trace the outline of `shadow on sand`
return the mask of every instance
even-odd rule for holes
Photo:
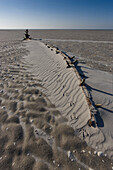
[[[100,117],[100,113],[98,109],[95,105],[95,103],[93,99],[93,96],[91,94],[92,90],[98,91],[99,92],[104,93],[108,95],[113,95],[108,93],[107,93],[103,91],[93,88],[85,83],[85,86],[88,91],[90,94],[90,100],[96,111],[95,117],[96,121],[98,127],[104,127],[104,122],[101,116]],[[82,71],[82,67],[77,65],[77,63],[75,66],[81,77],[83,80],[83,78],[88,79],[87,75],[86,77],[85,74],[86,73],[88,72]]]
[[[95,103],[93,99],[92,94],[90,98],[92,104],[97,112],[96,111],[95,117],[97,124],[98,127],[104,127],[104,122],[100,115],[100,113],[98,109],[95,105]],[[85,86],[90,94],[92,93],[90,92],[94,89],[93,88],[85,83]]]

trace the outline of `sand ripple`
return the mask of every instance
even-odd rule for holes
[[[85,103],[84,109],[82,108],[84,104],[84,96],[81,89],[80,91],[77,86],[78,82],[71,69],[68,72],[65,66],[65,62],[63,69],[58,61],[58,67],[56,67],[55,63],[51,63],[51,61],[46,62],[45,68],[48,72],[44,71],[44,57],[41,62],[42,68],[39,63],[39,65],[34,64],[33,71],[37,71],[38,76],[34,76],[30,71],[31,66],[24,63],[23,55],[27,55],[28,53],[21,42],[10,42],[10,43],[6,43],[3,56],[1,56],[0,61],[1,66],[0,69],[0,135],[0,169],[3,170],[21,170],[33,170],[40,170],[44,169],[48,170],[67,169],[89,169],[90,167],[94,169],[108,169],[112,167],[111,162],[106,156],[99,157],[94,153],[94,149],[87,146],[86,142],[77,137],[76,134],[80,132],[77,131],[75,134],[75,131],[68,123],[69,116],[74,112],[78,113],[78,117],[84,116],[84,123],[79,118],[76,125],[80,127],[79,123],[83,125],[86,124],[87,118],[86,114],[89,115],[88,110],[87,103]],[[55,90],[55,81],[52,80],[59,80],[55,77],[59,74],[63,78],[58,81]],[[60,100],[64,100],[64,109],[61,114],[57,109],[61,110],[62,105]],[[49,94],[51,99],[55,98],[52,103],[47,96]],[[70,103],[73,100],[75,102],[76,108],[72,102],[70,106]],[[76,104],[76,97],[78,94],[78,100]],[[10,47],[13,50],[10,53]],[[50,68],[50,72],[48,69],[48,64]],[[53,76],[49,76],[47,80],[48,74]],[[56,109],[54,104],[58,107]],[[69,78],[72,74],[72,76],[69,80]],[[53,60],[52,55],[50,55]],[[40,46],[40,44],[36,44]],[[41,76],[39,80],[40,74]]]

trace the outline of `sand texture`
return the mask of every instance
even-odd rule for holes
[[[86,79],[86,87],[89,92],[86,96],[91,99],[91,105],[87,102],[82,88],[79,87],[80,81],[73,67],[69,68],[66,67],[66,62],[61,54],[56,54],[54,47],[52,52],[50,46],[45,47],[43,43],[37,42],[29,42],[27,45],[32,52],[26,57],[26,61],[32,64],[31,71],[41,79],[45,88],[44,92],[50,99],[61,113],[61,114],[67,118],[69,123],[75,130],[79,131],[78,135],[85,140],[89,144],[98,150],[101,150],[111,158],[112,158],[113,154],[113,146],[112,142],[113,138],[112,139],[113,134],[112,129],[113,129],[112,122],[112,112],[113,108],[112,106],[113,102],[112,87],[112,76],[107,73],[101,72],[94,70],[89,71],[82,66],[84,73],[87,73],[86,78],[91,77],[88,80]],[[89,128],[87,123],[90,118],[91,111],[95,116],[97,127],[95,128]],[[102,104],[102,107],[100,108],[95,107],[97,103]],[[38,58],[38,52],[41,53]],[[106,81],[103,85],[103,83],[106,77]],[[76,67],[79,69],[79,65]],[[42,62],[41,67],[39,66]],[[103,87],[103,90],[100,89]],[[36,49],[35,47],[36,44]]]
[[[52,44],[59,47],[59,48],[67,53],[74,55],[79,58],[80,61],[87,64],[88,66],[105,71],[113,72],[113,30],[30,30],[30,34],[32,38],[37,39],[42,39],[45,43],[45,40],[48,44]],[[9,41],[20,40],[20,37],[23,37],[23,34],[24,30],[0,30],[0,41]]]
[[[113,165],[113,161],[108,158],[105,154],[101,152],[103,150],[94,149],[87,145],[86,141],[90,140],[93,135],[91,128],[86,124],[90,117],[90,108],[82,87],[80,86],[81,81],[75,69],[67,67],[66,61],[60,53],[53,48],[49,48],[39,41],[34,40],[25,42],[19,41],[1,42],[0,45],[0,135],[0,169],[3,170],[44,170],[58,170],[56,169],[67,170],[71,169],[74,170],[94,169],[105,170],[112,169]],[[95,134],[97,134],[102,138],[100,133],[101,131],[97,126],[95,129]]]
[[[82,90],[79,86],[80,81],[73,70],[73,68],[67,68],[66,66],[66,62],[63,58],[61,54],[56,54],[56,51],[51,47],[47,45],[46,49],[44,45],[45,44],[38,42],[32,42],[34,41],[27,43],[27,47],[32,51],[25,59],[27,62],[32,64],[30,71],[34,74],[41,78],[43,85],[45,88],[43,91],[51,100],[60,111],[63,116],[67,118],[68,122],[68,124],[72,126],[76,132],[76,133],[80,138],[84,139],[99,152],[100,151],[104,151],[105,155],[109,155],[109,157],[112,157],[112,134],[108,134],[109,128],[109,126],[105,126],[105,130],[103,134],[102,130],[99,125],[100,121],[97,116],[97,127],[95,128],[90,128],[87,124],[87,122],[90,116],[90,111]],[[112,131],[112,127],[111,125],[110,132],[111,133]],[[78,91],[77,93],[77,89],[76,85],[78,85]],[[105,140],[109,138],[110,136],[111,140]],[[39,56],[38,58],[38,54],[39,52]],[[41,65],[40,67],[40,63],[42,63]],[[69,94],[68,90],[70,90]],[[75,102],[74,104],[74,100],[75,98]],[[60,81],[57,80],[60,79]],[[81,95],[82,97],[79,96]],[[104,136],[105,133],[105,138]]]
[[[109,42],[110,41],[101,41],[83,40],[69,40],[53,39],[49,39],[47,40],[43,40],[43,42],[49,44],[51,46],[53,45],[59,47],[60,50],[64,51],[71,56],[76,56],[76,57],[81,63],[85,64],[90,67],[93,68],[113,73],[113,41]]]
[[[73,57],[73,61],[79,60],[76,66],[77,70],[81,73],[82,77],[85,77],[86,81],[85,82],[85,86],[89,92],[90,93],[89,95],[91,100],[94,107],[99,103],[102,107],[96,107],[96,117],[100,131],[100,133],[99,134],[98,131],[89,132],[93,135],[92,136],[87,142],[101,150],[101,148],[104,152],[104,153],[108,154],[110,158],[113,158],[113,147],[112,143],[113,139],[113,128],[112,124],[113,118],[112,120],[113,108],[113,58],[112,43],[113,42],[109,43],[105,41],[100,43],[100,41],[88,41],[84,42],[84,40],[82,41],[72,40],[76,42],[69,41],[57,40],[45,40],[44,42],[51,46],[55,46],[59,47],[60,50],[66,51],[69,56]]]

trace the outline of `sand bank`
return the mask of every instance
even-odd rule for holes
[[[66,63],[66,62],[60,54],[55,54],[55,51],[52,51],[46,47],[43,43],[41,43],[38,41],[33,41],[26,44],[28,45],[27,49],[30,49],[30,53],[31,54],[26,57],[26,61],[32,65],[30,72],[36,75],[42,81],[45,88],[44,92],[50,99],[55,105],[57,109],[61,112],[63,116],[64,116],[69,119],[67,120],[72,124],[78,129],[85,126],[87,122],[90,117],[90,112],[86,100],[85,102],[85,97],[83,93],[82,88],[79,87],[80,81],[79,81],[73,68],[68,69]],[[76,120],[71,118],[71,117],[75,117],[74,116],[78,118]],[[83,117],[79,119],[78,120],[79,117]]]
[[[0,50],[0,90],[0,152],[0,170],[26,170],[38,170],[47,169],[54,170],[61,169],[66,170],[71,169],[75,170],[76,169],[112,169],[112,161],[110,160],[100,152],[97,151],[88,146],[85,141],[80,139],[78,136],[86,139],[91,137],[86,130],[81,127],[88,128],[87,123],[90,111],[81,87],[79,85],[79,81],[75,73],[72,68],[66,68],[66,62],[60,57],[62,56],[49,49],[43,44],[37,41],[30,41],[23,43],[19,41],[15,42],[1,43]]]
[[[27,58],[28,62],[33,64],[31,71],[35,74],[40,77],[44,84],[44,87],[48,89],[44,91],[50,99],[55,105],[62,114],[64,116],[68,119],[69,124],[75,129],[78,130],[78,129],[83,132],[78,135],[82,138],[83,137],[87,142],[89,144],[95,148],[102,151],[110,157],[112,158],[113,154],[112,136],[113,136],[112,131],[113,127],[112,126],[113,100],[112,74],[93,69],[84,66],[80,64],[77,67],[78,71],[82,70],[87,79],[86,82],[86,87],[90,93],[90,98],[94,107],[93,113],[94,112],[96,116],[97,126],[96,128],[88,128],[87,122],[90,117],[90,111],[87,104],[82,90],[79,86],[80,82],[72,68],[68,69],[66,67],[66,62],[60,54],[55,54],[55,51],[52,51],[44,46],[44,44],[38,42],[37,46],[35,41],[28,43],[28,47],[32,52]],[[101,108],[95,107],[97,103],[102,104]],[[82,135],[84,130],[86,134],[84,138]],[[36,45],[37,47],[37,53],[36,51]],[[39,58],[37,54],[39,52]],[[39,66],[41,61],[41,67]]]

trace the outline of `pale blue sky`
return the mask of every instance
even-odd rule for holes
[[[85,29],[113,29],[113,0],[0,0],[0,29],[23,29],[27,28],[32,29]]]

